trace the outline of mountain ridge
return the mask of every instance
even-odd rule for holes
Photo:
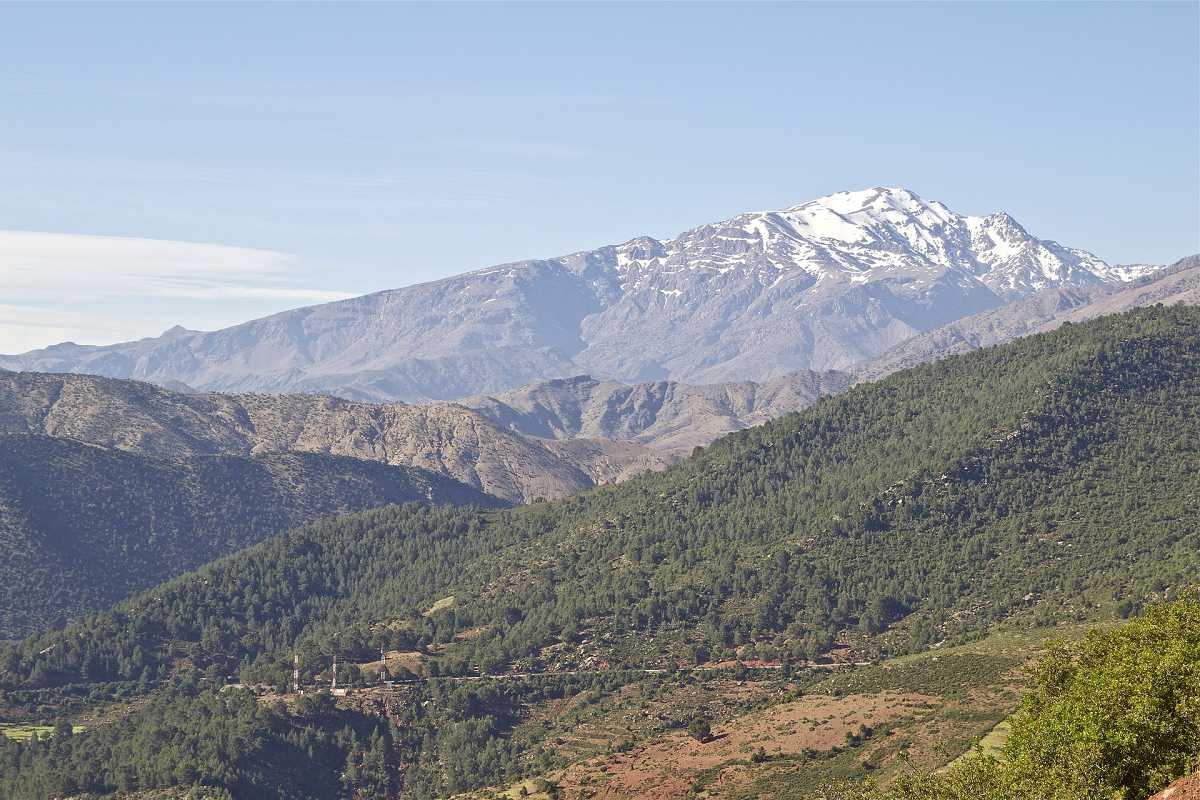
[[[554,258],[515,262],[421,284],[281,313],[208,334],[174,330],[168,335],[105,347],[65,344],[0,359],[0,367],[51,372],[76,371],[157,381],[176,381],[203,390],[331,393],[357,400],[439,400],[502,392],[533,382],[582,374],[624,382],[668,380],[697,384],[769,379],[801,369],[846,369],[924,331],[1053,285],[1115,285],[1149,272],[1150,267],[1111,267],[1090,253],[1033,237],[1007,214],[967,217],[903,189],[875,189],[831,195],[779,211],[752,213],[701,226],[664,241],[647,237]]]
[[[11,713],[87,721],[69,767],[61,765],[62,740],[10,755],[4,780],[55,798],[83,787],[106,794],[122,790],[129,742],[186,739],[185,767],[227,741],[259,712],[311,771],[314,757],[281,714],[356,708],[379,720],[371,775],[413,797],[491,797],[534,775],[531,797],[615,789],[620,796],[688,797],[716,762],[735,790],[711,795],[793,797],[831,778],[894,776],[912,760],[926,770],[945,764],[947,740],[961,749],[1013,711],[1015,671],[1043,635],[1072,635],[1075,623],[1125,616],[1194,582],[1197,573],[1198,407],[1200,400],[1200,309],[1142,308],[916,367],[719,441],[667,470],[553,502],[490,512],[409,504],[347,515],[294,529],[134,596],[107,611],[0,648],[0,687]],[[364,737],[347,731],[319,773],[331,781],[362,774]],[[720,759],[693,757],[713,740],[685,732],[691,719],[711,715]],[[245,796],[292,798],[299,792],[288,770]],[[200,772],[165,768],[138,786],[185,788]],[[605,782],[648,755],[663,765],[638,784]],[[730,716],[765,706],[793,711],[730,728]],[[113,698],[114,717],[81,717],[84,693],[91,703]],[[911,703],[921,725],[896,727],[888,711]],[[348,694],[326,691],[335,659]],[[281,697],[297,668],[303,697]],[[221,708],[240,709],[226,726],[211,722]],[[246,767],[279,762],[252,751]],[[131,702],[149,710],[141,717],[122,712]],[[212,784],[235,786],[232,776],[213,775]],[[1061,658],[1050,679],[1077,662]],[[785,742],[806,726],[815,737]],[[822,720],[844,723],[818,734]],[[823,695],[816,707],[793,703]],[[1194,629],[1194,610],[1179,620]],[[965,716],[968,728],[944,724]],[[684,780],[662,781],[673,768]]]
[[[838,636],[856,630],[879,640],[854,640],[871,652],[903,650],[984,629],[990,621],[1034,615],[1027,594],[1070,618],[1097,613],[1123,599],[1139,602],[1193,573],[1199,530],[1186,508],[1197,487],[1197,308],[1150,308],[1114,315],[905,371],[758,427],[733,434],[666,471],[556,501],[498,511],[404,506],[351,515],[293,530],[123,603],[119,612],[12,646],[0,682],[9,688],[69,681],[125,679],[142,664],[94,660],[95,647],[133,649],[119,631],[136,615],[149,617],[148,630],[182,628],[183,643],[160,640],[143,658],[161,671],[179,652],[243,670],[243,680],[276,683],[289,668],[291,648],[326,653],[336,645],[368,656],[400,626],[405,641],[442,642],[435,654],[454,675],[536,662],[551,670],[568,667],[586,652],[552,647],[557,642],[611,649],[607,657],[656,664],[683,655],[684,640],[722,651],[753,641],[797,654],[825,652]],[[281,627],[244,607],[248,601],[292,622]],[[287,637],[256,635],[267,624]],[[666,637],[646,650],[643,634]],[[348,633],[345,622],[352,616],[362,624]],[[64,644],[42,659],[46,646]]]
[[[750,383],[696,387],[664,382],[626,386],[583,378],[535,384],[507,394],[423,405],[363,403],[330,396],[177,392],[144,382],[65,373],[0,372],[0,435],[36,434],[76,440],[156,458],[174,459],[210,455],[249,457],[273,453],[319,453],[429,470],[511,503],[558,498],[601,484],[623,479],[645,469],[661,469],[697,445],[705,445],[724,434],[806,406],[849,385],[850,374],[798,372],[761,385]]]
[[[1045,289],[999,308],[966,317],[905,341],[858,368],[856,372],[860,381],[877,380],[898,370],[941,358],[1051,330],[1065,323],[1077,323],[1100,316],[1156,304],[1200,305],[1200,255],[1192,255],[1123,286],[1072,287]]]
[[[849,385],[849,374],[835,371],[817,372],[803,371],[762,382],[745,382],[699,385],[662,381],[628,384],[601,380],[585,375],[536,383],[493,396],[474,396],[457,401],[512,429],[530,436],[551,439],[613,439],[638,443],[664,453],[684,455],[694,447],[706,445],[723,435],[804,408],[824,396],[838,393]]]
[[[667,463],[646,449],[622,442],[596,442],[590,447],[534,440],[503,429],[467,407],[451,403],[417,406],[401,404],[364,404],[325,395],[233,395],[172,392],[144,382],[71,374],[11,372],[0,375],[0,434],[41,434],[86,442],[151,457],[171,459],[215,455],[246,457],[283,453],[318,453],[404,467],[415,467],[447,477],[511,503],[570,494],[643,468],[660,468]]]

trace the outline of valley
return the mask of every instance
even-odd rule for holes
[[[6,462],[1,530],[15,555],[5,569],[8,598],[0,611],[0,635],[23,635],[96,609],[287,528],[319,517],[393,502],[424,501],[490,505],[553,500],[670,465],[721,436],[775,419],[847,390],[855,380],[876,379],[898,369],[1112,311],[1158,303],[1195,303],[1197,266],[1187,259],[1126,286],[1098,284],[1042,291],[976,317],[969,317],[909,340],[852,373],[799,371],[765,381],[699,385],[660,381],[629,385],[582,376],[544,381],[502,393],[422,405],[366,403],[319,395],[217,394],[89,375],[0,371],[0,442]],[[131,511],[154,485],[160,490],[153,524]],[[232,480],[245,482],[238,498],[218,496]],[[62,491],[64,486],[87,486],[88,496]],[[52,585],[50,592],[30,593],[25,586]],[[111,473],[118,480],[92,481],[89,475]],[[117,545],[121,536],[119,560],[105,554]]]

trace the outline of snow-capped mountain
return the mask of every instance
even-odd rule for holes
[[[551,259],[518,262],[424,284],[286,312],[211,333],[174,329],[160,337],[105,347],[64,344],[0,360],[5,369],[92,372],[218,390],[321,391],[358,399],[443,399],[498,392],[539,380],[583,373],[623,381],[670,379],[695,383],[768,379],[799,369],[848,369],[919,333],[1049,287],[1122,283],[1148,274],[1154,267],[1113,267],[1090,253],[1033,237],[1006,213],[966,217],[904,189],[879,188],[838,193],[780,211],[752,213],[692,229],[667,242],[646,238]]]
[[[776,279],[798,268],[817,278],[833,275],[859,284],[891,275],[956,269],[973,276],[1006,299],[1057,284],[1131,280],[1090,253],[1035,239],[1010,216],[1002,212],[983,217],[960,216],[939,202],[927,202],[908,190],[878,188],[855,192],[841,192],[781,211],[745,214],[727,222],[700,227],[657,249],[645,250],[650,240],[636,240],[618,248],[618,266],[652,276],[663,260],[681,255],[691,268],[735,269],[753,262],[745,256],[757,250],[766,257],[758,266]],[[713,252],[712,239],[745,243],[740,247]]]

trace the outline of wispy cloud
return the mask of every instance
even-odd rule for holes
[[[175,323],[208,329],[241,320],[232,314],[268,313],[291,306],[341,299],[351,294],[314,285],[305,280],[303,265],[297,258],[277,251],[190,242],[24,231],[0,231],[0,290],[5,304],[0,305],[0,352],[18,352],[68,339],[88,343],[105,343],[154,334]]]
[[[126,297],[130,295],[206,298],[221,297],[270,297],[311,301],[344,298],[345,293],[295,285],[296,258],[276,251],[187,242],[120,237],[0,230],[0,282],[8,292],[66,293]]]

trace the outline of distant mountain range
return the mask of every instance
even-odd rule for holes
[[[1200,304],[1200,257],[1193,256],[1129,284],[1044,289],[1004,306],[950,323],[908,340],[851,373],[799,371],[766,381],[700,385],[661,381],[626,384],[580,376],[538,382],[506,392],[421,405],[362,403],[329,396],[248,394],[234,395],[171,390],[143,382],[61,373],[0,372],[0,434],[53,436],[159,459],[175,460],[200,456],[254,456],[284,453],[316,453],[426,470],[503,501],[517,503],[556,498],[663,466],[722,436],[807,407],[820,398],[907,367],[1106,314],[1154,304]]]
[[[963,218],[900,189],[833,195],[777,214],[748,215],[662,243],[644,240],[551,261],[526,263],[281,315],[210,334],[175,331],[157,339],[105,348],[66,346],[0,360],[0,373],[0,540],[12,555],[4,575],[8,599],[0,598],[0,637],[42,628],[317,517],[405,501],[489,505],[555,499],[666,466],[723,436],[805,408],[823,397],[911,366],[1138,306],[1200,303],[1200,257],[1187,258],[1166,269],[1108,266],[1088,254],[1030,238],[1007,217]],[[762,379],[695,384],[659,379],[628,382],[571,373],[583,366],[600,375],[753,375]],[[461,393],[458,401],[365,403],[351,398]],[[215,393],[194,387],[308,388],[332,394]],[[852,367],[853,371],[786,368],[816,361]],[[75,370],[137,375],[152,382],[73,374]],[[268,365],[269,351],[298,368],[285,373]],[[573,329],[577,348],[547,348]],[[656,367],[638,366],[620,353],[649,355]],[[572,305],[587,287],[605,302]],[[412,347],[443,355],[409,359]],[[522,375],[540,379],[511,389]]]
[[[1138,604],[1194,583],[1200,563],[1200,536],[1194,508],[1200,482],[1200,309],[1149,308],[1103,318],[897,373],[881,382],[859,385],[804,411],[727,437],[661,473],[647,473],[614,488],[514,510],[391,508],[329,520],[279,536],[66,627],[0,650],[0,688],[8,691],[175,674],[185,666],[238,676],[243,683],[284,684],[299,651],[311,676],[313,661],[376,662],[381,647],[419,649],[446,676],[501,672],[567,674],[598,663],[662,669],[686,659],[731,662],[743,644],[760,658],[817,658],[837,642],[867,656],[965,641],[1006,620],[1006,636],[1042,620],[1111,619],[1122,601]],[[422,796],[452,796],[437,780],[462,737],[423,736],[417,727],[414,746],[440,747]],[[514,680],[504,703],[527,697],[544,701],[547,684]],[[961,691],[961,670],[978,671],[979,660],[953,661],[945,684]],[[572,687],[604,696],[620,684],[588,683],[590,675]],[[533,717],[539,727],[569,705],[557,694],[552,711]],[[550,741],[512,737],[527,752]],[[994,674],[1009,674],[1015,665],[1004,661]]]
[[[429,283],[286,312],[208,334],[176,328],[159,337],[110,346],[62,344],[17,356],[0,357],[0,368],[51,372],[83,372],[219,391],[328,393],[355,400],[429,401],[505,392],[525,384],[586,373],[607,381],[710,383],[769,380],[803,369],[826,370],[855,368],[911,338],[967,316],[997,308],[1047,289],[1111,287],[1149,275],[1154,266],[1111,266],[1090,253],[1033,237],[1008,215],[964,216],[902,188],[837,193],[778,212],[751,213],[693,229],[668,242],[645,238],[551,259],[517,262]]]

